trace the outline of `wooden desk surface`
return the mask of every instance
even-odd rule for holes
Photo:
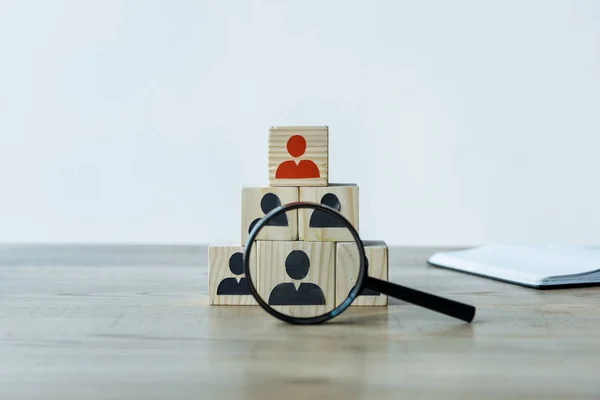
[[[207,307],[207,249],[200,247],[1,246],[0,251],[0,399],[267,399],[305,399],[335,398],[356,399],[506,399],[510,398],[577,399],[600,399],[600,288],[538,291],[426,266],[426,259],[439,248],[391,248],[390,280],[476,305],[479,312],[471,325],[411,305],[392,300],[390,308],[353,309],[326,325],[303,327],[291,326],[274,319],[257,307]]]

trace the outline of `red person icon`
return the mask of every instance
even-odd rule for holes
[[[316,164],[311,160],[301,160],[297,162],[294,160],[288,160],[281,163],[276,170],[275,179],[291,179],[314,178],[319,178],[320,176],[319,170]],[[304,137],[300,135],[294,135],[288,139],[286,147],[288,152],[292,157],[297,158],[303,155],[306,149],[306,141]]]

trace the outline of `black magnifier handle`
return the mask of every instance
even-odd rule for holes
[[[448,299],[392,283],[375,278],[366,276],[364,282],[364,287],[374,290],[383,294],[388,295],[413,304],[424,307],[429,309],[470,323],[474,318],[476,309],[473,306]]]

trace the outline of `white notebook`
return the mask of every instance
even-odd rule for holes
[[[546,288],[556,286],[578,286],[600,284],[600,249],[585,247],[547,246],[488,245],[465,250],[442,252],[434,254],[428,261],[433,265],[535,288]]]

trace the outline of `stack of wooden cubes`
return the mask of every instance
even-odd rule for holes
[[[267,213],[277,206],[298,201],[305,201],[325,204],[336,209],[349,220],[357,231],[359,230],[359,187],[355,184],[329,184],[328,164],[329,152],[329,128],[324,126],[287,127],[279,126],[269,128],[269,187],[246,187],[242,189],[242,214],[240,244],[209,247],[209,301],[211,305],[257,305],[248,289],[242,261],[244,248],[252,226]],[[351,256],[355,261],[357,250],[349,231],[345,228],[331,226],[330,219],[314,214],[312,209],[292,210],[262,229],[253,248],[251,264],[253,281],[261,297],[273,305],[285,305],[292,308],[297,305],[309,305],[317,307],[316,312],[330,310],[346,298],[357,275],[357,271],[351,271],[355,264],[347,261]],[[388,280],[388,247],[384,241],[364,241],[370,276]],[[297,289],[304,283],[318,286],[324,295],[320,298],[300,304],[293,290],[281,290],[294,284]],[[387,296],[367,290],[353,302],[354,306],[387,306]],[[302,276],[290,276],[285,263],[292,254],[296,260],[306,263],[308,272]]]

